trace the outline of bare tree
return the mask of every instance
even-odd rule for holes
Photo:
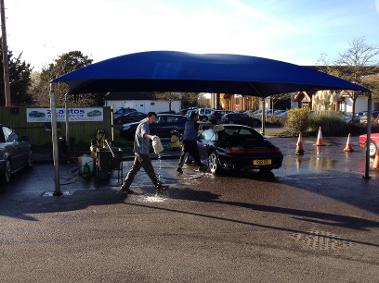
[[[351,42],[349,47],[343,52],[339,53],[339,55],[333,66],[329,63],[325,54],[322,54],[318,62],[322,64],[319,69],[330,74],[340,77],[358,84],[366,85],[362,80],[364,76],[374,73],[378,70],[378,63],[379,47],[368,44],[364,38],[356,38]],[[352,100],[352,113],[354,118],[357,98],[364,94],[362,92],[354,91],[350,91],[348,95]]]
[[[156,99],[161,100],[167,100],[169,108],[168,112],[172,112],[172,102],[176,100],[181,100],[182,96],[182,94],[178,92],[162,92],[160,93],[155,93],[155,95]]]
[[[291,98],[292,93],[282,93],[284,94],[279,94],[271,96],[271,109],[274,109],[275,107],[279,102],[279,101],[283,100],[287,100]]]

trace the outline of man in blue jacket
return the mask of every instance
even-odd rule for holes
[[[205,166],[200,160],[200,156],[197,145],[199,115],[196,111],[192,111],[190,115],[185,124],[185,127],[183,135],[183,146],[181,155],[179,161],[177,172],[181,174],[183,173],[182,167],[184,164],[187,153],[192,157],[196,165],[198,165],[200,170],[204,170]]]

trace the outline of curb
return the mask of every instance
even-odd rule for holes
[[[53,159],[51,158],[43,158],[37,159],[39,158],[34,158],[33,161],[34,164],[49,164],[53,163]],[[181,154],[176,154],[178,155],[163,155],[161,156],[161,160],[168,160],[179,159],[180,155]],[[123,161],[133,161],[134,159],[134,155],[127,155],[122,158]],[[154,154],[155,155],[150,155],[150,159],[153,160],[158,160],[158,156]]]

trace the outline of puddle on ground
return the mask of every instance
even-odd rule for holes
[[[155,194],[156,195],[143,196],[142,198],[143,202],[154,203],[158,203],[163,202],[167,200],[167,198],[165,198],[159,195]]]
[[[199,179],[203,177],[214,177],[214,175],[210,173],[204,172],[198,172],[198,173],[186,175],[187,176],[179,179],[184,180],[190,180]]]
[[[54,192],[52,192],[48,191],[50,192],[45,192],[40,195],[43,197],[54,197]],[[73,193],[69,191],[63,191],[62,194],[64,196],[69,196],[73,195]]]
[[[158,180],[161,181],[161,177],[162,165],[162,159],[160,153],[158,156],[159,163],[158,172]]]

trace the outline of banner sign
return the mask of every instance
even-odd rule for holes
[[[70,122],[96,122],[103,121],[103,108],[99,107],[94,107],[90,108],[84,107],[86,108],[68,108],[68,114]],[[51,122],[51,112],[50,108],[26,108],[27,122],[30,123],[42,123]],[[56,108],[57,122],[65,122],[65,108]]]

